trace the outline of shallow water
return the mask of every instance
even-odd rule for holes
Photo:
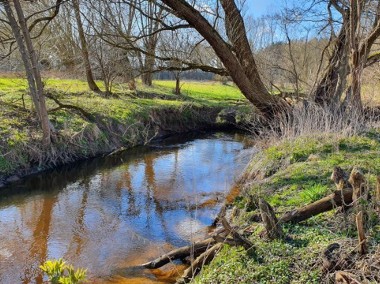
[[[77,267],[86,267],[91,282],[102,283],[168,283],[184,270],[182,265],[169,265],[161,269],[152,270],[141,269],[138,265],[158,256],[175,247],[182,246],[206,234],[226,196],[232,188],[235,180],[241,173],[250,158],[251,149],[246,146],[247,139],[241,134],[214,133],[196,137],[185,137],[168,140],[145,147],[141,147],[103,158],[99,158],[31,177],[0,191],[0,283],[42,283],[45,279],[38,268],[45,260],[63,257],[67,262]]]

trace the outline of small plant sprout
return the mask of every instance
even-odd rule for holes
[[[40,266],[41,270],[48,276],[50,283],[55,284],[76,284],[83,283],[86,279],[86,270],[81,268],[75,270],[72,265],[68,265],[61,258],[57,260],[47,260],[44,264]]]

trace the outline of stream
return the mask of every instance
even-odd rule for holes
[[[187,245],[192,241],[202,238],[211,230],[210,226],[224,202],[234,194],[234,182],[242,173],[252,154],[249,138],[243,134],[217,132],[213,133],[174,137],[142,147],[138,147],[105,157],[93,159],[28,177],[5,188],[0,190],[0,284],[27,283],[42,283],[48,279],[43,276],[39,267],[45,260],[61,258],[75,267],[86,268],[90,283],[169,283],[182,273],[184,266],[177,263],[170,264],[160,269],[149,270],[140,268],[139,264],[146,262],[176,247]]]

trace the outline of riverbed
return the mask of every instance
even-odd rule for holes
[[[89,279],[96,283],[168,283],[180,274],[184,267],[175,263],[160,270],[151,270],[143,269],[138,266],[176,247],[186,245],[212,231],[211,225],[218,212],[233,188],[236,180],[243,171],[249,160],[253,151],[247,136],[241,133],[211,133],[176,137],[107,156],[86,161],[29,177],[0,190],[0,283],[41,283],[46,280],[38,266],[48,259],[62,258],[73,266],[87,268]]]

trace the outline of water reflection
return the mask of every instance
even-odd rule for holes
[[[183,266],[169,266],[161,270],[144,270],[136,266],[177,246],[184,245],[207,230],[235,179],[240,173],[248,160],[243,135],[217,133],[208,136],[186,141],[168,141],[148,147],[144,147],[99,159],[94,159],[75,166],[65,167],[52,172],[31,177],[25,181],[13,185],[0,192],[0,283],[41,283],[44,279],[37,267],[47,259],[62,257],[75,266],[88,268],[91,279],[97,283],[107,282],[112,283],[157,283],[170,281],[183,270]]]

